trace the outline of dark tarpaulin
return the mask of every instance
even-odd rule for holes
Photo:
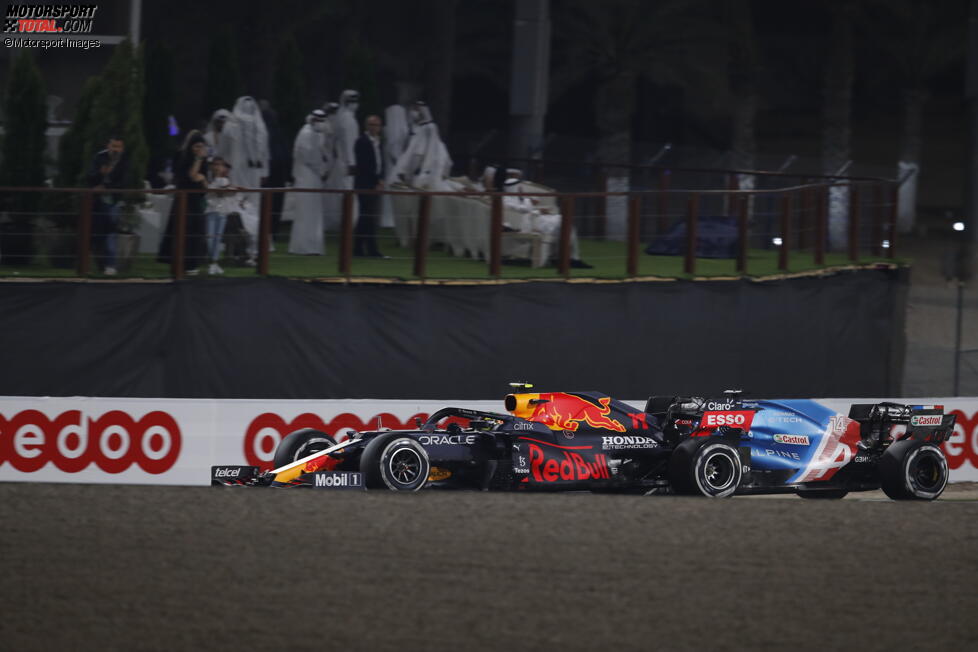
[[[902,368],[907,270],[864,270],[827,276],[762,282],[730,281],[573,284],[546,282],[464,286],[344,285],[273,279],[201,280],[173,283],[96,283],[50,282],[0,283],[0,395],[256,398],[358,398],[489,399],[505,394],[509,380],[527,380],[543,390],[599,390],[625,399],[655,394],[711,394],[733,387],[766,397],[897,396]]]

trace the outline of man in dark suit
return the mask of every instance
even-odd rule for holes
[[[91,233],[93,254],[107,276],[111,276],[117,273],[116,267],[118,228],[121,210],[123,206],[123,196],[119,194],[100,193],[95,196],[95,201],[92,214],[92,228]],[[125,188],[128,182],[129,160],[125,150],[125,143],[121,135],[112,135],[108,139],[106,148],[96,154],[88,174],[88,185],[96,189]]]
[[[355,164],[354,189],[382,190],[384,186],[384,160],[382,154],[381,132],[382,122],[379,116],[371,115],[365,119],[366,131],[358,138],[354,146]],[[354,236],[353,255],[358,256],[385,258],[378,249],[376,239],[376,230],[380,212],[380,195],[358,194],[359,216]]]

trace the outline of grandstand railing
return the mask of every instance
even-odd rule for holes
[[[628,192],[520,193],[558,206],[562,224],[555,245],[555,269],[522,272],[523,277],[554,276],[565,278],[590,275],[572,264],[572,239],[579,235],[590,255],[603,261],[603,274],[624,277],[676,275],[670,268],[662,271],[642,255],[642,245],[680,232],[681,275],[697,276],[705,262],[700,249],[704,221],[718,219],[736,227],[735,250],[724,258],[733,262],[730,272],[739,275],[756,274],[752,255],[775,256],[777,272],[788,272],[802,256],[815,268],[829,264],[829,218],[834,200],[848,222],[845,246],[832,251],[834,262],[857,263],[864,259],[894,259],[896,251],[897,182],[879,178],[825,178],[789,187],[739,190],[733,182],[723,189],[688,190],[665,188]],[[409,276],[419,280],[451,277],[458,266],[447,266],[448,257],[433,255],[433,204],[441,198],[481,198],[488,203],[487,251],[470,253],[485,267],[482,274],[466,272],[466,277],[506,277],[504,254],[504,193],[466,191],[455,193],[412,190],[332,190],[287,188],[239,190],[260,196],[255,274],[277,274],[351,279],[362,274],[353,255],[357,193],[394,197],[417,197],[409,247],[398,248],[411,263],[409,272],[390,272],[390,276]],[[0,276],[46,276],[44,263],[17,264],[21,249],[5,247],[20,237],[57,234],[61,245],[35,246],[28,256],[46,255],[51,266],[84,278],[97,274],[92,248],[94,206],[100,195],[108,193],[130,198],[132,206],[152,195],[174,195],[172,255],[168,267],[152,267],[151,256],[144,256],[147,268],[175,279],[184,279],[188,224],[188,199],[192,195],[215,190],[40,188],[0,188],[6,203],[0,210]],[[283,193],[311,193],[340,196],[340,219],[334,237],[336,252],[308,266],[308,272],[292,273],[276,269],[287,257],[281,240],[272,256],[275,195]],[[46,225],[39,233],[36,222],[44,219]],[[623,228],[613,233],[612,222]],[[388,233],[390,248],[396,245]]]

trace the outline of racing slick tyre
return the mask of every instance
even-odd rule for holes
[[[675,493],[680,494],[722,498],[733,495],[740,483],[743,471],[737,449],[730,444],[712,437],[688,439],[679,445],[672,454],[669,464],[669,481]]]
[[[889,446],[880,459],[878,469],[881,487],[888,497],[895,500],[933,500],[940,496],[947,484],[949,473],[946,459],[939,446],[921,440],[905,439]]]
[[[327,433],[310,428],[306,428],[289,433],[279,444],[274,455],[273,468],[279,468],[314,453],[336,445],[337,443],[333,437]]]
[[[827,500],[842,499],[848,494],[848,490],[844,489],[798,489],[796,494],[800,497],[806,499],[822,499]]]
[[[393,434],[380,436],[369,442],[361,454],[360,467],[366,489],[389,489],[395,491],[417,491],[425,485],[430,473],[430,460],[423,446],[413,438]]]

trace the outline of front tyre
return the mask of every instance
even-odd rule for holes
[[[678,446],[670,458],[669,473],[670,483],[677,494],[694,495],[719,498],[733,496],[741,481],[743,471],[737,449],[728,443],[712,438],[694,438],[687,440]]]
[[[337,443],[333,437],[327,433],[309,428],[305,428],[291,433],[282,439],[275,452],[273,463],[273,468],[277,469],[303,458],[336,445]]]
[[[417,491],[425,485],[430,473],[430,460],[424,447],[413,438],[394,435],[382,435],[369,442],[361,454],[360,469],[367,489],[389,489],[395,491]]]
[[[946,458],[938,445],[910,438],[891,444],[881,457],[878,467],[881,487],[888,497],[895,500],[933,500],[939,497],[945,489],[949,474]]]

